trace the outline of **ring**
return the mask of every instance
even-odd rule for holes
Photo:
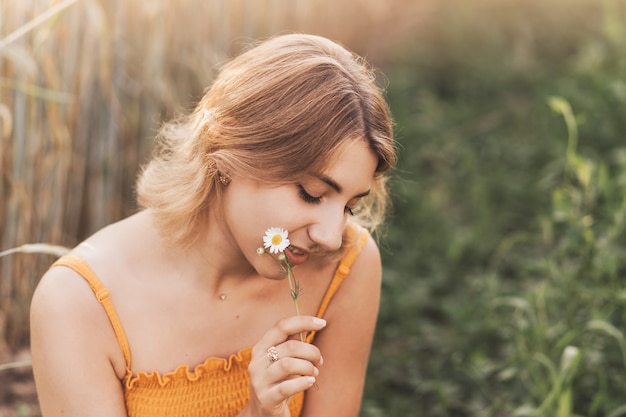
[[[275,362],[279,360],[279,356],[277,350],[275,346],[270,346],[267,350],[267,356],[270,362],[270,364]]]

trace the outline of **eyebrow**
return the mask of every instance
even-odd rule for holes
[[[336,181],[329,177],[325,175],[321,174],[317,175],[314,176],[318,178],[318,179],[322,181],[328,185],[334,190],[338,193],[342,193],[343,189]],[[364,192],[356,195],[352,198],[361,198],[366,196],[370,194],[370,190],[368,190]]]

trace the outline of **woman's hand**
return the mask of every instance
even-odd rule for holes
[[[309,316],[293,316],[281,320],[268,330],[253,348],[251,360],[249,366],[251,398],[247,408],[254,416],[281,417],[290,416],[286,401],[292,396],[313,386],[319,372],[318,368],[322,363],[322,355],[316,346],[300,341],[299,332],[317,331],[326,326],[325,320]]]

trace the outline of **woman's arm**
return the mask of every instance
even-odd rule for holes
[[[36,289],[31,306],[31,344],[34,374],[42,416],[95,417],[99,416],[122,417],[126,414],[120,377],[124,371],[124,360],[113,330],[104,309],[98,302],[86,281],[74,272],[64,267],[54,267],[46,273]]]
[[[303,412],[300,417],[331,416],[354,417],[359,415],[368,360],[374,333],[379,306],[382,269],[379,251],[374,241],[370,238],[329,305],[326,315],[327,327],[316,336],[315,343],[319,348],[324,359],[317,381],[318,389],[312,388],[306,392]]]

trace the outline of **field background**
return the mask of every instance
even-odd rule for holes
[[[287,31],[319,33],[341,42],[382,70],[401,148],[400,163],[392,182],[394,213],[381,243],[384,265],[383,298],[360,417],[397,416],[615,417],[626,415],[626,131],[626,0],[135,0],[0,0],[0,252],[36,242],[72,247],[95,230],[135,211],[132,188],[137,170],[149,155],[158,123],[191,106],[212,79],[214,66],[241,50],[248,41]],[[11,253],[0,258],[0,416],[38,416],[28,356],[28,305],[35,284],[55,256],[35,253]]]

